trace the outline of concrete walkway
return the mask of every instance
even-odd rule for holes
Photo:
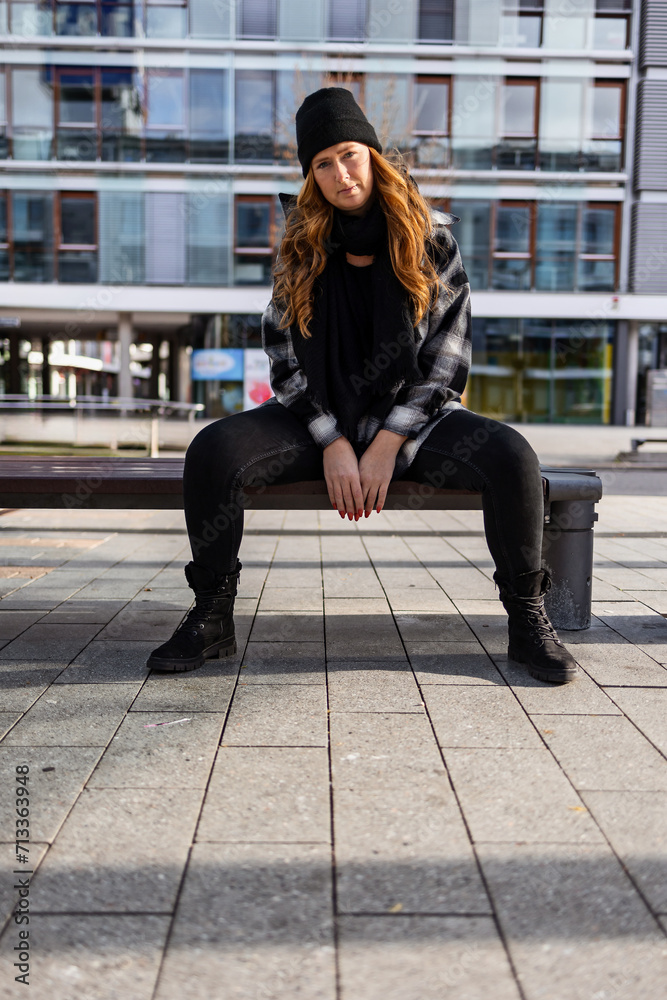
[[[607,496],[599,506],[594,628],[566,636],[582,667],[581,679],[565,688],[545,686],[506,664],[505,615],[496,597],[479,513],[384,513],[353,525],[330,513],[257,513],[248,516],[237,618],[241,655],[187,675],[145,676],[145,655],[177,625],[191,596],[181,571],[188,552],[181,513],[14,511],[0,517],[0,706],[2,771],[0,997],[36,1000],[599,1000],[660,1000],[667,988],[667,498]],[[34,871],[29,888],[29,990],[14,980],[21,928],[10,916],[24,872]],[[25,864],[15,854],[15,775],[28,766],[31,847]]]

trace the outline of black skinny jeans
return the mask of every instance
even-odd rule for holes
[[[204,428],[191,443],[186,456],[184,476],[184,507],[194,562],[221,575],[234,571],[243,531],[242,489],[249,485],[274,484],[323,479],[322,452],[300,420],[280,404],[275,403],[228,416]],[[452,411],[433,428],[403,478],[430,486],[481,491],[486,539],[501,580],[512,582],[520,574],[540,569],[543,525],[543,489],[537,456],[523,436],[509,426],[464,409]]]

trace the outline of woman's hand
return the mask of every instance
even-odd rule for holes
[[[396,456],[406,437],[384,430],[380,430],[360,459],[359,464],[359,471],[365,516],[368,518],[374,507],[379,514],[384,505],[389,484],[394,471]]]
[[[343,518],[347,512],[349,519],[358,519],[362,512],[363,502],[359,471],[359,466],[354,449],[348,440],[344,437],[340,437],[323,449],[324,474],[331,502]]]

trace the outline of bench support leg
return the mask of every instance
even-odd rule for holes
[[[545,599],[545,606],[553,624],[557,629],[578,630],[589,628],[591,621],[591,614],[594,522],[597,518],[593,502],[572,500],[555,502],[550,505],[550,517],[545,526],[542,553],[542,566],[549,571],[552,581],[552,587]]]

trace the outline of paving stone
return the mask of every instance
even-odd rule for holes
[[[342,1000],[434,1000],[519,1000],[520,995],[505,951],[491,917],[406,916],[388,917],[344,916],[339,919],[339,957]]]
[[[649,590],[631,591],[626,594],[626,598],[635,600],[645,605],[653,611],[663,615],[667,614],[667,590],[659,590],[655,591]]]
[[[224,721],[224,714],[196,712],[186,721],[177,713],[135,711],[127,715],[112,740],[87,786],[96,788],[205,788],[209,777]]]
[[[667,790],[667,762],[634,727],[628,720],[621,716],[569,716],[541,715],[538,724],[540,732],[572,782],[578,789],[607,790]]]
[[[326,748],[221,747],[212,772],[197,833],[197,841],[220,842],[330,842],[331,829],[328,756]]]
[[[192,839],[203,795],[202,789],[87,789],[78,799],[47,857],[34,877],[33,911],[59,913],[142,912],[165,913],[173,908]]]
[[[324,593],[327,598],[367,599],[371,598],[384,599],[384,590],[360,543],[355,544],[353,551],[349,554],[349,549],[342,543],[330,538],[323,538],[323,560],[322,574]],[[337,552],[332,549],[333,544],[337,547]],[[338,548],[342,544],[344,548]]]
[[[470,629],[460,614],[399,613],[395,615],[397,625],[404,642],[429,642],[450,640],[455,641],[472,641],[474,637]]]
[[[336,996],[331,887],[331,858],[329,845],[198,844],[193,848],[155,1000],[197,1000],[202,997],[223,997],[227,1000],[252,1000],[264,996],[273,1000],[291,1000],[300,995],[309,1000],[333,1000]]]
[[[616,704],[644,735],[649,740],[660,750],[667,755],[667,687],[662,689],[628,688],[609,689],[610,696]]]
[[[0,610],[0,641],[4,642],[13,640],[41,618],[43,617],[42,612],[36,611],[8,611]]]
[[[511,842],[597,842],[603,838],[562,771],[546,749],[446,749],[444,754],[447,767],[474,841]]]
[[[323,641],[324,618],[321,612],[258,612],[255,618],[251,635],[254,642],[286,642]]]
[[[325,598],[325,612],[327,619],[327,626],[333,626],[338,624],[340,619],[348,619],[361,615],[371,628],[376,621],[382,627],[393,619],[387,600],[383,598]]]
[[[423,642],[406,640],[405,645],[411,663],[420,684],[475,684],[502,684],[502,678],[493,662],[477,641],[461,642],[452,641],[432,642]]]
[[[283,683],[296,684],[325,684],[326,677],[324,643],[320,642],[258,642],[252,641],[247,644],[242,658],[241,677],[244,683],[269,684]]]
[[[96,635],[100,630],[99,624],[44,624],[38,621],[0,651],[0,660],[40,660],[45,663],[52,662],[68,662],[80,652]]]
[[[71,598],[46,614],[42,620],[44,624],[83,624],[92,623],[107,624],[126,604],[125,600],[80,600],[76,598]]]
[[[638,686],[667,687],[667,670],[661,666],[649,655],[628,642],[589,644],[578,644],[576,649],[572,648],[570,639],[563,639],[578,662],[597,683],[604,686]]]
[[[407,661],[403,664],[398,661],[386,661],[370,662],[333,660],[329,665],[328,678],[330,712],[423,712],[423,701],[413,673]]]
[[[175,610],[146,609],[138,608],[133,602],[120,611],[109,624],[100,631],[97,638],[101,640],[111,639],[138,640],[149,640],[157,644],[167,640],[184,617],[187,607]]]
[[[368,620],[361,616],[351,616],[347,618],[337,618],[333,624],[328,616],[326,628],[326,653],[328,663],[338,660],[350,661],[359,660],[363,662],[383,660],[395,660],[405,662],[405,651],[393,621],[389,618],[381,626],[377,618]]]
[[[633,998],[661,996],[665,980],[665,940],[639,896],[606,844],[580,845],[480,844],[478,854],[519,981],[526,997],[553,1000],[568,998]]]
[[[541,748],[542,741],[511,690],[508,686],[492,685],[433,685],[425,688],[423,693],[429,715],[432,721],[438,742],[441,747]]]
[[[102,754],[104,747],[17,747],[4,744],[0,748],[0,776],[3,788],[13,790],[17,764],[26,763],[29,767],[30,829],[31,840],[51,843]],[[0,800],[0,829],[7,831],[13,829],[15,817],[13,795],[5,792]]]
[[[272,588],[267,585],[263,590],[259,606],[260,612],[273,611],[322,611],[322,596],[321,589],[298,587],[280,587]]]
[[[411,589],[407,588],[386,589],[386,596],[392,609],[397,612],[406,611],[427,611],[447,613],[452,614],[455,610],[453,604],[443,590],[436,588],[417,588]]]
[[[111,916],[66,914],[59,916],[42,915],[31,930],[30,941],[39,965],[31,970],[29,995],[32,1000],[112,1000],[131,997],[135,1000],[151,1000],[169,927],[168,916]],[[16,944],[18,927],[6,932],[0,947],[0,974],[7,984],[13,976],[12,948]],[[4,994],[8,1000],[23,996],[21,984],[15,984],[15,992]]]
[[[130,707],[129,711],[151,711],[174,712],[186,714],[196,712],[226,712],[229,706],[236,682],[238,670],[238,658],[232,657],[221,660],[213,659],[206,661],[204,665],[194,671],[171,673],[150,672],[137,697]]]
[[[135,682],[144,680],[146,675],[146,660],[155,646],[154,641],[126,641],[118,639],[95,639],[82,650],[58,677],[56,684],[88,683]]]
[[[12,712],[26,712],[60,673],[65,664],[50,664],[46,668],[41,662],[11,661],[0,662],[0,698],[3,708]]]
[[[582,793],[583,800],[609,840],[611,845],[655,912],[667,912],[667,793],[630,791],[618,792],[587,791]]]
[[[599,578],[594,574],[591,584],[593,601],[633,601],[635,598],[632,594],[620,589],[609,582]]]
[[[556,685],[543,682],[532,677],[525,667],[508,660],[506,656],[494,656],[494,662],[528,715],[551,714],[557,713],[568,714],[619,714],[619,710],[608,695],[595,684],[585,672],[579,671],[575,681],[564,685]],[[578,657],[580,646],[572,654]]]
[[[399,904],[408,913],[488,913],[487,897],[478,875],[466,830],[425,715],[401,714],[334,714],[330,715],[334,800],[335,846],[339,912],[386,913]]]
[[[223,744],[233,746],[327,746],[327,718],[326,695],[324,686],[287,684],[246,684],[239,681],[223,736]]]
[[[106,744],[121,721],[140,684],[125,683],[121,685],[107,684],[91,684],[61,685],[47,691],[5,738],[4,744],[16,746],[97,746]]]
[[[9,918],[20,898],[18,888],[19,880],[33,877],[25,872],[29,870],[35,871],[48,849],[48,844],[31,839],[28,852],[29,862],[24,864],[18,860],[15,840],[8,842],[0,842],[0,857],[2,861],[3,878],[0,882],[0,927]],[[9,972],[16,957],[7,966],[6,957],[9,951],[19,943],[18,931],[22,928],[11,919],[4,939],[0,943],[0,974]],[[16,974],[15,970],[10,974],[4,975],[1,981],[6,985],[13,981]],[[3,827],[3,834],[8,838],[14,827],[13,818],[10,826],[6,823]],[[8,934],[11,941],[10,949],[7,949]],[[2,992],[3,1000],[8,995]],[[27,852],[22,852],[24,857]]]

